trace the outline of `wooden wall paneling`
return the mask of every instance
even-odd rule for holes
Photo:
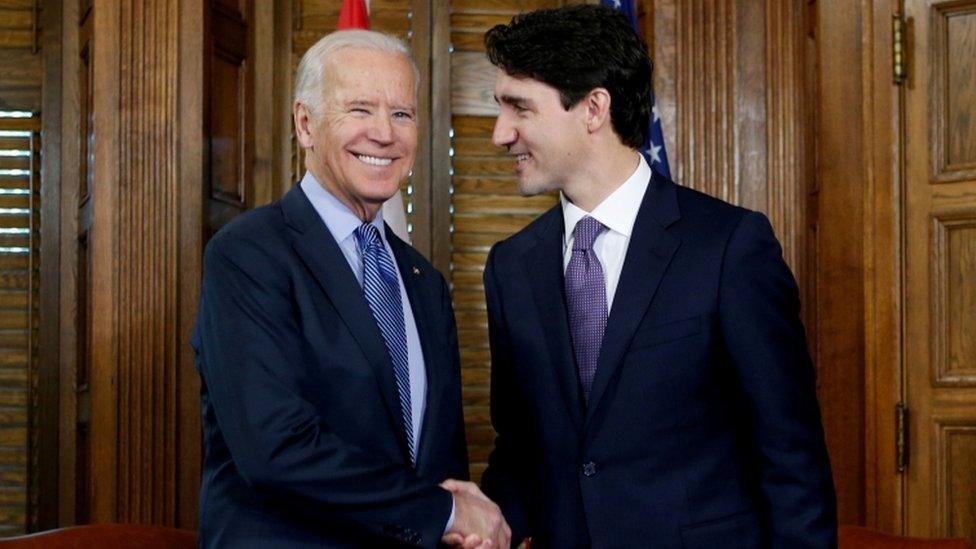
[[[678,182],[730,202],[738,203],[740,187],[743,183],[735,169],[734,144],[735,120],[737,40],[739,32],[736,25],[734,0],[709,0],[705,5],[695,6],[690,3],[678,2],[676,9],[676,67],[677,79],[675,89],[677,149],[672,173]]]
[[[642,0],[647,14],[645,18],[652,30],[643,36],[648,45],[653,63],[653,82],[655,97],[655,102],[662,125],[666,150],[670,151],[669,160],[672,176],[677,181],[683,181],[678,171],[683,164],[683,160],[678,155],[677,136],[679,132],[677,121],[677,107],[676,100],[678,80],[677,47],[678,34],[677,15],[677,2],[670,0]]]
[[[806,161],[803,128],[807,120],[803,105],[805,81],[804,66],[805,11],[802,3],[770,0],[766,2],[766,41],[765,45],[767,125],[766,149],[764,170],[766,187],[762,202],[773,226],[783,245],[785,258],[799,281],[806,281],[805,258],[805,206],[806,198],[805,165]]]
[[[178,81],[179,90],[177,123],[178,143],[176,150],[179,159],[176,197],[178,226],[174,229],[178,244],[176,259],[178,265],[176,285],[177,316],[176,321],[177,346],[176,350],[177,424],[176,479],[175,526],[188,529],[196,529],[202,462],[202,429],[200,411],[200,381],[195,366],[195,355],[188,342],[195,322],[202,277],[204,177],[205,151],[203,130],[204,96],[204,26],[205,0],[181,0],[178,27],[179,42]]]
[[[36,451],[38,476],[34,484],[36,491],[36,504],[29,527],[33,531],[55,528],[58,524],[60,471],[59,464],[59,416],[62,409],[59,404],[60,384],[60,329],[61,209],[62,85],[62,57],[63,53],[62,4],[59,0],[45,4],[41,20],[43,58],[42,111],[44,115],[42,122],[41,166],[40,265],[39,284],[42,289],[39,307],[37,381],[38,389],[37,403],[38,411],[35,424],[37,439]]]
[[[431,11],[431,74],[430,78],[431,98],[431,166],[430,171],[431,193],[431,254],[429,258],[437,269],[446,276],[450,271],[450,261],[452,233],[451,225],[452,215],[451,201],[454,190],[452,183],[453,169],[451,165],[452,154],[451,145],[453,134],[451,126],[451,109],[444,106],[450,105],[452,97],[451,88],[452,79],[451,62],[453,47],[451,40],[450,10],[442,7]],[[448,278],[449,284],[454,282]]]
[[[901,9],[899,0],[873,1],[865,10],[866,22],[863,34],[869,49],[864,72],[865,114],[865,171],[866,175],[864,225],[864,313],[865,445],[864,449],[865,469],[865,525],[888,532],[902,532],[902,477],[896,469],[895,458],[896,438],[893,415],[896,403],[902,399],[900,376],[902,365],[901,281],[902,237],[898,220],[902,212],[901,162],[899,158],[902,117],[899,105],[903,87],[892,85],[892,14]]]
[[[118,350],[117,346],[119,285],[115,262],[119,255],[117,232],[118,188],[120,164],[120,122],[117,108],[121,100],[119,86],[121,36],[123,24],[120,18],[121,5],[107,0],[94,0],[92,10],[93,44],[91,60],[95,76],[92,89],[95,136],[94,143],[94,186],[90,200],[99,207],[92,209],[93,221],[88,243],[91,255],[91,276],[87,283],[90,288],[91,325],[90,392],[91,396],[90,453],[87,460],[90,471],[90,519],[97,522],[114,522],[119,519],[117,506],[118,456],[118,383],[117,376]],[[78,292],[85,292],[87,288],[81,287]]]
[[[81,164],[82,148],[82,95],[79,75],[82,71],[79,1],[62,1],[61,36],[62,59],[60,101],[61,126],[58,130],[61,136],[59,176],[60,182],[60,209],[56,219],[60,229],[60,255],[62,259],[59,275],[59,317],[56,322],[59,338],[58,358],[60,366],[59,379],[58,482],[58,525],[74,524],[77,516],[78,418],[77,376],[79,339],[85,340],[85,334],[77,330],[79,311],[77,297],[86,287],[79,284],[79,194],[83,172],[78,169]],[[76,133],[67,128],[79,128]]]
[[[90,518],[76,511],[74,518],[102,522],[136,522],[193,527],[199,478],[200,439],[197,388],[191,359],[185,347],[199,286],[202,221],[202,89],[202,4],[171,1],[152,3],[95,0],[93,10],[94,176],[94,182],[86,208],[92,217],[90,236],[81,240],[77,291],[82,308],[90,295],[91,401],[90,458],[79,451],[75,461],[90,463],[90,493],[86,499],[92,504]],[[180,39],[180,32],[191,33],[195,38]],[[85,265],[85,248],[90,253],[90,264]]]
[[[834,0],[822,0],[818,7],[817,35],[819,75],[818,162],[819,207],[817,261],[819,270],[813,274],[817,288],[817,344],[819,394],[838,496],[838,512],[841,522],[859,524],[864,523],[864,394],[865,388],[863,356],[864,342],[863,259],[864,143],[863,36],[864,20],[860,5]]]
[[[251,27],[253,46],[253,94],[254,100],[252,141],[253,139],[253,159],[252,166],[253,202],[255,206],[267,204],[276,198],[275,191],[278,187],[274,165],[274,156],[275,116],[280,114],[276,107],[275,87],[280,83],[275,79],[274,69],[275,59],[275,22],[276,2],[254,2]]]
[[[293,15],[294,0],[279,0],[275,2],[274,17],[274,66],[273,70],[274,92],[274,113],[273,170],[274,187],[273,200],[283,196],[291,187],[294,182],[292,166],[296,163],[292,145],[293,135],[292,108],[292,98],[294,74],[294,64],[292,51]]]
[[[409,26],[407,33],[408,43],[417,62],[420,75],[417,102],[417,118],[419,139],[415,162],[403,196],[412,245],[426,257],[432,257],[432,221],[431,217],[432,191],[432,154],[433,138],[431,113],[433,109],[431,80],[432,66],[432,21],[434,7],[430,0],[410,0],[410,10],[407,15]]]

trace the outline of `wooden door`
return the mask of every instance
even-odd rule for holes
[[[913,46],[909,60],[910,75],[905,94],[904,215],[904,363],[905,395],[909,411],[909,458],[905,488],[905,525],[910,535],[965,537],[976,543],[976,1],[942,1],[906,0],[904,6]]]

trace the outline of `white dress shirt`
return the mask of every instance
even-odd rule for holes
[[[607,298],[608,314],[612,308],[613,300],[622,270],[635,221],[652,173],[650,168],[642,155],[635,153],[638,159],[636,170],[614,191],[590,212],[586,212],[571,202],[560,192],[560,198],[564,219],[563,262],[564,274],[572,254],[573,235],[576,224],[584,217],[590,215],[609,229],[597,237],[593,245],[593,251],[602,265]]]

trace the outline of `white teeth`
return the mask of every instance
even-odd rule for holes
[[[517,157],[517,162],[523,162],[529,159],[530,158],[530,154],[524,153],[526,154],[518,154]]]
[[[376,166],[388,166],[393,160],[389,158],[381,158],[364,155],[356,155],[359,160],[365,163]]]

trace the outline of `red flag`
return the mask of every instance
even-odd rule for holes
[[[343,0],[343,2],[339,16],[336,30],[350,29],[369,29],[369,19],[367,10],[365,0]]]

